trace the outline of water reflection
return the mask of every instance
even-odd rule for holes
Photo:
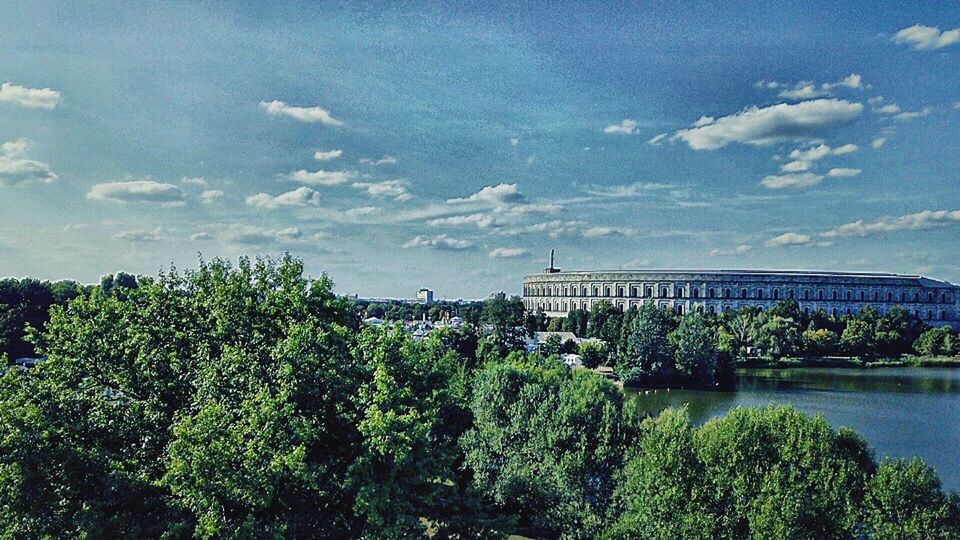
[[[960,490],[960,369],[905,368],[855,369],[831,368],[749,370],[740,373],[736,391],[628,391],[644,411],[654,414],[667,407],[687,404],[693,421],[700,423],[720,415],[735,406],[758,406],[786,403],[811,414],[821,414],[834,425],[852,427],[862,434],[878,454],[901,457],[920,456],[937,469],[947,488]]]

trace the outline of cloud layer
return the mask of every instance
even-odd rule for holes
[[[172,184],[158,182],[150,180],[132,180],[126,181],[103,183],[94,185],[87,194],[87,199],[117,202],[131,202],[177,204],[185,203],[186,197],[182,189]]]
[[[26,153],[29,147],[29,143],[23,139],[0,144],[0,185],[13,185],[32,182],[49,183],[58,179],[57,175],[51,171],[50,167],[45,163],[27,158]]]
[[[312,123],[319,122],[325,125],[334,126],[343,126],[345,123],[333,117],[330,112],[325,109],[318,106],[304,107],[287,105],[284,101],[275,100],[270,101],[260,101],[260,107],[266,110],[268,114],[276,116],[287,116],[302,122]]]
[[[34,88],[29,88],[13,84],[8,82],[5,82],[0,85],[0,102],[12,102],[24,107],[51,110],[57,107],[62,101],[61,94],[57,91],[47,88],[38,89]]]

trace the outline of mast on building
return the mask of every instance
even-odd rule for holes
[[[553,248],[550,251],[550,256],[549,267],[544,269],[544,273],[559,273],[562,269],[555,267],[554,260],[555,253]]]

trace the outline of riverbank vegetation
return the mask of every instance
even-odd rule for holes
[[[935,473],[921,461],[876,461],[861,437],[785,407],[737,410],[699,427],[681,409],[646,418],[617,387],[589,370],[569,370],[555,358],[526,354],[518,344],[517,313],[507,298],[485,307],[481,319],[490,331],[442,329],[417,342],[397,325],[361,329],[351,302],[334,296],[329,278],[305,279],[301,263],[288,257],[280,261],[203,262],[197,270],[136,279],[136,286],[94,287],[51,309],[49,321],[28,336],[47,361],[32,369],[8,369],[0,379],[0,529],[4,538],[505,538],[510,532],[536,538],[948,538],[960,535],[960,500],[944,492]],[[687,318],[662,337],[671,323],[651,310],[631,325],[656,329],[655,338],[630,337],[626,349],[637,354],[640,369],[668,368],[692,376],[715,361],[708,319]]]

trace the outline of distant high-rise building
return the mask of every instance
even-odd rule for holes
[[[427,304],[432,304],[434,300],[433,291],[427,288],[420,288],[417,293],[417,301]]]

